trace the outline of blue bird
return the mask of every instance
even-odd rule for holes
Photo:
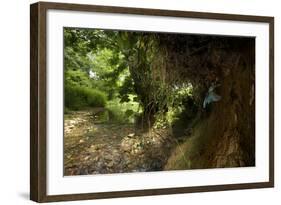
[[[213,102],[216,102],[220,100],[221,98],[221,96],[217,95],[214,91],[215,88],[221,85],[216,85],[212,84],[209,88],[203,103],[203,108],[205,109],[207,105]]]

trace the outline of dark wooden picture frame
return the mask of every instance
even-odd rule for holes
[[[39,202],[44,202],[93,199],[121,197],[156,195],[216,191],[273,187],[274,187],[274,17],[254,16],[240,15],[209,13],[180,11],[166,10],[131,8],[103,6],[72,4],[56,3],[40,2],[30,5],[30,100],[30,199]],[[46,124],[47,108],[47,82],[46,77],[47,73],[46,64],[46,43],[47,35],[46,14],[49,9],[72,11],[97,12],[146,15],[164,16],[192,18],[239,21],[261,22],[269,24],[269,99],[269,122],[269,177],[269,181],[264,182],[203,186],[154,189],[109,192],[63,195],[47,195],[47,147],[47,128]]]

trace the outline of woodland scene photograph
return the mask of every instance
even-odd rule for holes
[[[115,30],[64,27],[63,31],[64,43],[64,153],[64,176],[104,174],[180,170],[245,167],[255,166],[255,38],[251,37],[159,32]]]

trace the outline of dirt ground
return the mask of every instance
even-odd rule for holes
[[[153,129],[147,133],[141,133],[136,130],[134,124],[102,123],[97,120],[96,113],[104,111],[96,109],[97,110],[76,111],[65,114],[64,129],[64,175],[81,175],[96,174],[119,173],[133,172],[152,171],[159,171],[163,169],[168,158],[172,147],[174,143],[172,138],[168,131],[164,129]]]

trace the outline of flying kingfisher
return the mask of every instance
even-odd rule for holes
[[[218,85],[212,84],[209,88],[204,100],[203,104],[203,108],[205,109],[207,105],[213,102],[216,102],[220,100],[221,98],[221,96],[217,95],[214,91],[215,88],[221,85],[219,83]]]

